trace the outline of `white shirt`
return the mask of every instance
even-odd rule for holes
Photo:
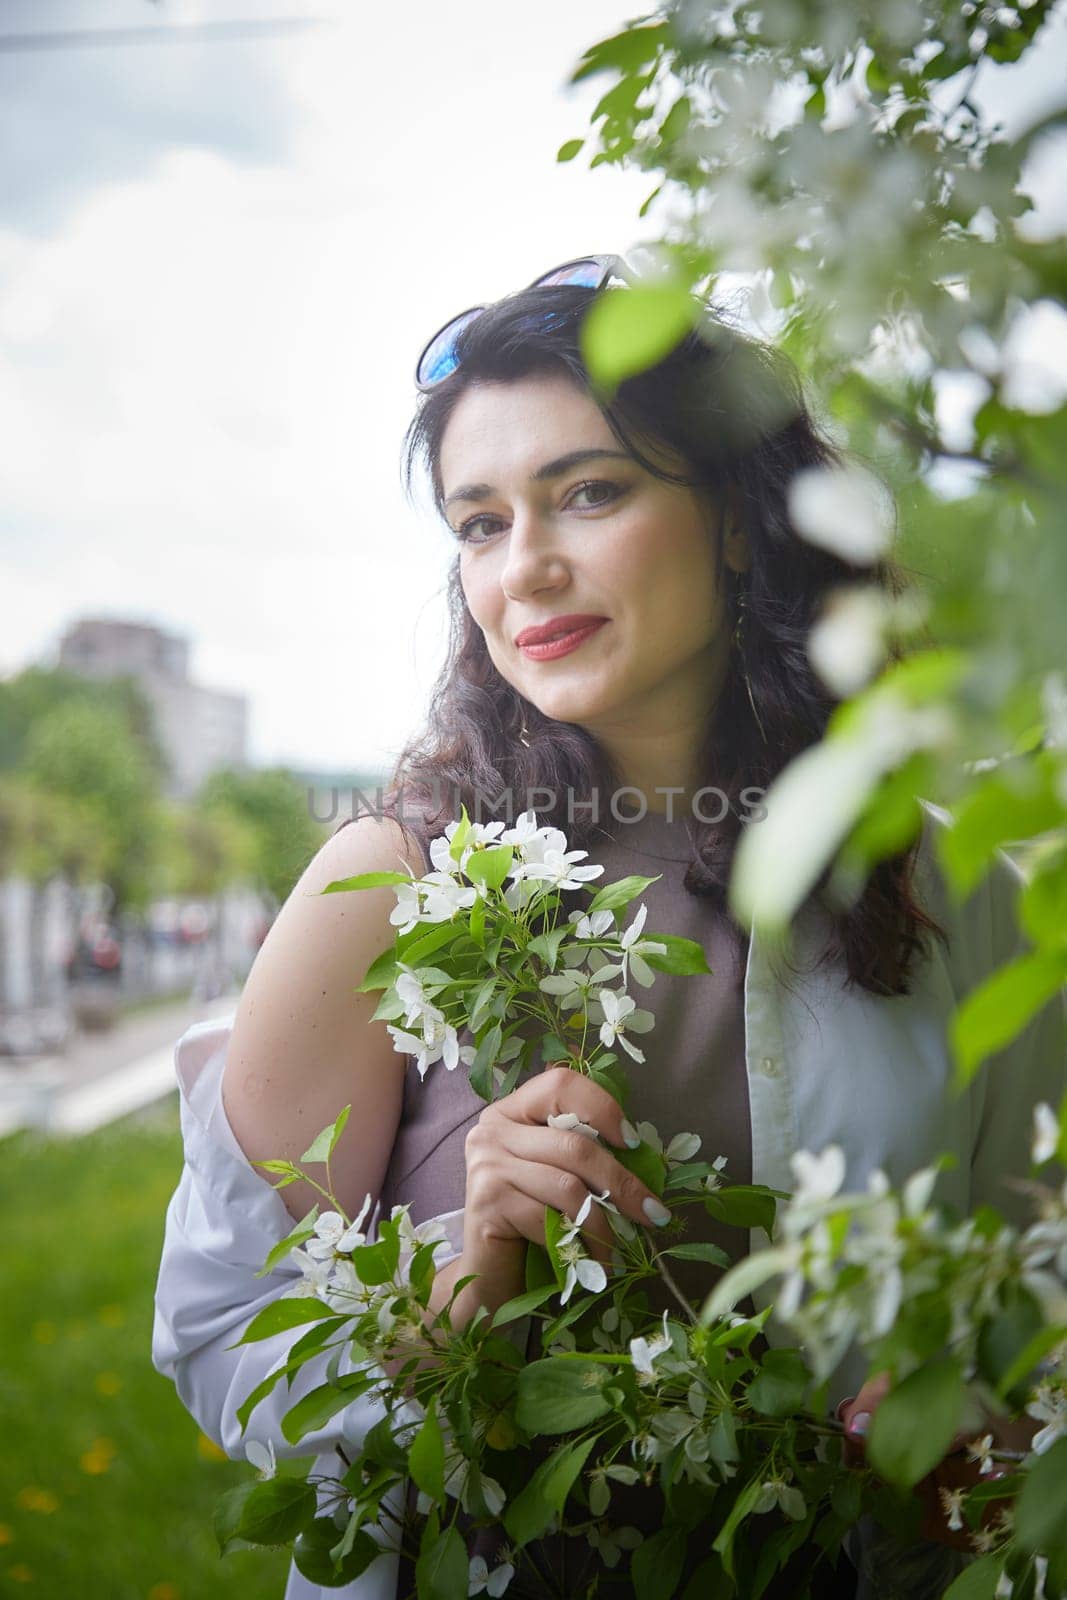
[[[932,857],[932,821],[945,815],[927,806],[918,885],[921,899],[950,936],[947,951],[936,939],[909,996],[878,997],[858,987],[844,988],[839,969],[804,970],[821,947],[827,924],[801,917],[794,953],[800,976],[777,977],[764,941],[754,931],[748,952],[744,996],[753,1182],[790,1190],[792,1152],[839,1143],[847,1154],[847,1189],[865,1190],[869,1171],[880,1166],[895,1185],[944,1150],[956,1156],[956,1167],[939,1175],[937,1196],[965,1213],[990,1202],[1015,1224],[1028,1221],[1026,1201],[1000,1180],[1029,1174],[1032,1106],[1041,1099],[1057,1107],[1067,1086],[1067,1014],[1061,992],[1009,1046],[985,1064],[966,1093],[954,1099],[947,1023],[955,1004],[987,974],[1024,949],[1012,909],[1020,875],[1004,855],[964,906],[954,907]],[[281,1416],[307,1391],[325,1381],[325,1358],[307,1363],[288,1390],[284,1381],[255,1410],[243,1437],[235,1413],[250,1391],[285,1358],[294,1334],[231,1349],[250,1319],[300,1278],[296,1264],[283,1263],[262,1279],[255,1276],[270,1250],[294,1225],[280,1195],[249,1164],[226,1119],[220,1090],[232,1019],[194,1023],[175,1046],[186,1166],[169,1206],[156,1295],[152,1355],[202,1429],[232,1457],[243,1460],[248,1439],[272,1440],[279,1458],[321,1453],[315,1469],[339,1476],[335,1444],[351,1456],[385,1409],[371,1391],[295,1447],[281,1436]],[[355,1582],[327,1590],[291,1570],[284,1600],[396,1600],[398,1560],[381,1528],[371,1530],[384,1551]],[[867,1369],[862,1351],[853,1346],[830,1381],[830,1404],[857,1390]],[[463,1209],[441,1215],[449,1241],[435,1256],[439,1267],[462,1251]],[[772,1320],[765,1331],[771,1343],[791,1342]],[[524,1341],[530,1319],[523,1319],[508,1335]],[[399,1515],[403,1504],[399,1488],[388,1502]],[[752,1234],[753,1250],[766,1243],[765,1235]]]

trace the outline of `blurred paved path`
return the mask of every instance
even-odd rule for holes
[[[109,1031],[75,1033],[63,1054],[20,1060],[0,1060],[0,1137],[30,1125],[58,1134],[86,1133],[157,1099],[175,1089],[174,1044],[189,1025],[203,1018],[228,1016],[235,1010],[240,993],[236,991],[209,1002],[189,998],[153,1007],[119,1020]]]

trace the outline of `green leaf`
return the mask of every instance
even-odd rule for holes
[[[738,1184],[707,1192],[700,1198],[707,1214],[728,1225],[748,1229],[761,1228],[769,1237],[773,1230],[776,1207],[775,1196],[760,1186]]]
[[[679,1526],[665,1527],[643,1542],[634,1552],[630,1565],[636,1600],[671,1600],[681,1576],[685,1560],[687,1539],[685,1530]]]
[[[664,1188],[667,1168],[664,1157],[647,1142],[643,1142],[635,1151],[624,1148],[611,1150],[615,1160],[628,1171],[634,1174],[656,1195],[662,1195]]]
[[[1025,1380],[1033,1376],[1037,1367],[1047,1354],[1067,1338],[1067,1326],[1061,1324],[1044,1328],[1029,1341],[1003,1373],[997,1385],[998,1393],[1006,1396]]]
[[[504,1525],[510,1538],[520,1546],[540,1537],[547,1529],[555,1514],[563,1512],[569,1494],[596,1440],[591,1438],[576,1444],[566,1444],[558,1448],[537,1468],[528,1482],[505,1510]]]
[[[287,1411],[282,1420],[282,1432],[287,1441],[295,1443],[327,1422],[356,1399],[376,1380],[368,1373],[354,1373],[338,1378],[336,1383],[322,1385],[309,1392]]]
[[[560,943],[572,933],[571,924],[564,923],[543,933],[530,940],[526,950],[542,958],[553,972],[555,970]]]
[[[1027,1551],[1061,1555],[1067,1545],[1067,1438],[1061,1438],[1037,1458],[1027,1474],[1027,1480],[1015,1506],[1015,1531],[1020,1545]]]
[[[694,327],[699,314],[699,303],[685,284],[647,283],[629,287],[604,290],[592,303],[581,326],[580,336],[583,358],[594,382],[611,392],[626,378],[651,368],[666,357]]]
[[[875,1411],[868,1440],[868,1452],[873,1467],[885,1480],[901,1488],[911,1488],[943,1459],[959,1424],[964,1404],[964,1383],[958,1362],[945,1357],[918,1368],[891,1390]]]
[[[252,1479],[236,1485],[221,1496],[214,1509],[213,1526],[220,1553],[224,1555],[231,1549],[239,1545],[238,1530],[247,1500],[258,1486],[258,1480]]]
[[[603,1366],[590,1360],[561,1361],[554,1357],[528,1364],[518,1375],[516,1417],[519,1426],[531,1434],[566,1433],[586,1425],[607,1413],[611,1407],[601,1391],[611,1376]]]
[[[349,1117],[351,1106],[347,1104],[338,1115],[333,1124],[321,1131],[301,1157],[303,1163],[325,1163],[333,1153]]]
[[[376,871],[330,882],[320,893],[328,893],[347,892],[408,883],[412,881],[408,874],[389,871]]]
[[[301,1245],[314,1234],[316,1222],[318,1218],[318,1207],[317,1203],[301,1222],[297,1223],[290,1233],[271,1249],[262,1268],[256,1272],[255,1277],[262,1277],[266,1275],[296,1247]]]
[[[509,1322],[522,1318],[538,1308],[556,1292],[556,1283],[529,1290],[503,1303],[493,1315],[489,1324],[490,1328],[498,1328]]]
[[[238,1503],[235,1490],[227,1515],[228,1521],[237,1510],[235,1536],[254,1544],[271,1545],[289,1543],[316,1509],[315,1489],[303,1478],[280,1476],[266,1481],[254,1481],[249,1485],[239,1485],[240,1490],[249,1490]],[[219,1537],[220,1523],[217,1516],[216,1533]],[[220,1546],[225,1554],[225,1547],[220,1536]]]
[[[366,1530],[361,1528],[356,1531],[349,1551],[336,1564],[332,1552],[338,1547],[338,1527],[330,1516],[317,1518],[300,1533],[293,1545],[293,1561],[301,1575],[325,1588],[340,1587],[358,1578],[381,1553],[381,1548]]]
[[[436,1396],[431,1396],[427,1406],[424,1421],[408,1450],[408,1460],[410,1475],[418,1487],[436,1501],[444,1501],[444,1474],[445,1456],[443,1435],[436,1413]]]
[[[559,149],[556,158],[557,162],[562,163],[572,161],[579,153],[584,146],[585,140],[581,138],[575,138],[565,142]]]
[[[940,863],[959,895],[969,894],[988,870],[997,849],[1005,843],[1042,834],[1062,821],[1063,807],[1056,794],[1054,764],[1042,757],[1006,763],[1007,770],[989,775],[957,805],[952,825],[937,831],[936,848]]]
[[[733,1555],[733,1540],[742,1521],[748,1515],[759,1496],[762,1482],[757,1477],[745,1485],[736,1496],[728,1515],[712,1545],[712,1549],[721,1557],[724,1568],[731,1578],[734,1574]]]
[[[1003,1558],[995,1555],[985,1555],[966,1567],[944,1593],[943,1600],[993,1600],[1003,1566]]]
[[[721,1318],[756,1288],[786,1270],[792,1262],[792,1254],[783,1247],[773,1247],[753,1252],[744,1257],[725,1273],[709,1294],[700,1312],[700,1322],[705,1326]]]
[[[597,911],[604,909],[614,911],[629,904],[640,896],[653,883],[659,880],[660,875],[653,877],[645,877],[638,875],[631,875],[604,886],[596,893],[586,909],[586,915],[590,917]]]
[[[388,1282],[392,1275],[392,1268],[385,1242],[380,1240],[376,1244],[358,1247],[351,1252],[351,1259],[356,1273],[361,1283],[369,1287],[375,1286]]]
[[[397,959],[394,949],[387,949],[377,956],[368,968],[361,983],[356,986],[355,993],[368,992],[389,987],[397,975]]]
[[[503,883],[514,861],[514,848],[510,845],[489,846],[471,853],[464,870],[466,875],[472,882],[482,884],[491,889],[498,889]]]
[[[964,998],[951,1020],[951,1038],[956,1060],[955,1085],[960,1090],[967,1086],[984,1060],[1010,1043],[1045,1004],[1054,997],[1067,979],[1067,950],[1052,952],[1033,952],[1025,954],[1001,967]]]
[[[712,970],[708,963],[706,953],[702,946],[697,942],[681,936],[665,934],[659,932],[649,933],[643,932],[641,937],[666,945],[666,952],[661,955],[654,952],[642,952],[647,963],[653,970],[670,973],[690,975],[697,974],[710,974]]]
[[[763,1415],[771,1417],[784,1417],[802,1409],[812,1378],[799,1352],[792,1349],[772,1349],[764,1356],[760,1370],[750,1383],[747,1390],[747,1398],[750,1405]]]
[[[306,1323],[334,1317],[337,1312],[311,1296],[288,1296],[274,1301],[254,1317],[235,1346],[257,1342]]]
[[[666,1256],[690,1260],[702,1260],[721,1267],[728,1267],[731,1263],[731,1259],[723,1249],[711,1243],[692,1243],[675,1246],[660,1252]]]
[[[416,1562],[416,1583],[418,1600],[465,1600],[469,1585],[469,1564],[465,1543],[455,1527],[449,1527],[422,1550]],[[427,1524],[424,1534],[424,1545],[431,1526]]]
[[[587,49],[569,81],[576,83],[601,72],[616,71],[622,74],[630,74],[658,56],[668,44],[671,36],[668,24],[658,23],[653,25],[634,25],[619,34],[600,41]]]
[[[1004,1377],[1018,1361],[1020,1355],[1045,1333],[1045,1320],[1042,1309],[1033,1296],[1020,1286],[1008,1284],[1004,1290],[1005,1303],[992,1317],[982,1323],[978,1331],[977,1352],[980,1372],[984,1378],[1006,1396],[1013,1410],[1022,1409],[1028,1397],[1026,1386],[1003,1388]],[[1026,1376],[1032,1369],[1028,1366],[1022,1375]]]

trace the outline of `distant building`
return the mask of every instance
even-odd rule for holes
[[[66,629],[59,644],[59,667],[83,676],[100,680],[125,675],[133,677],[153,708],[158,737],[169,766],[169,789],[174,798],[188,798],[209,774],[222,767],[243,768],[246,764],[248,701],[243,695],[207,688],[188,678],[188,640],[147,624],[112,619],[82,618]]]

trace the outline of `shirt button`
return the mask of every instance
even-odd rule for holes
[[[777,1060],[773,1057],[768,1056],[762,1058],[761,1067],[764,1074],[769,1077],[775,1077],[779,1075],[780,1068]]]

